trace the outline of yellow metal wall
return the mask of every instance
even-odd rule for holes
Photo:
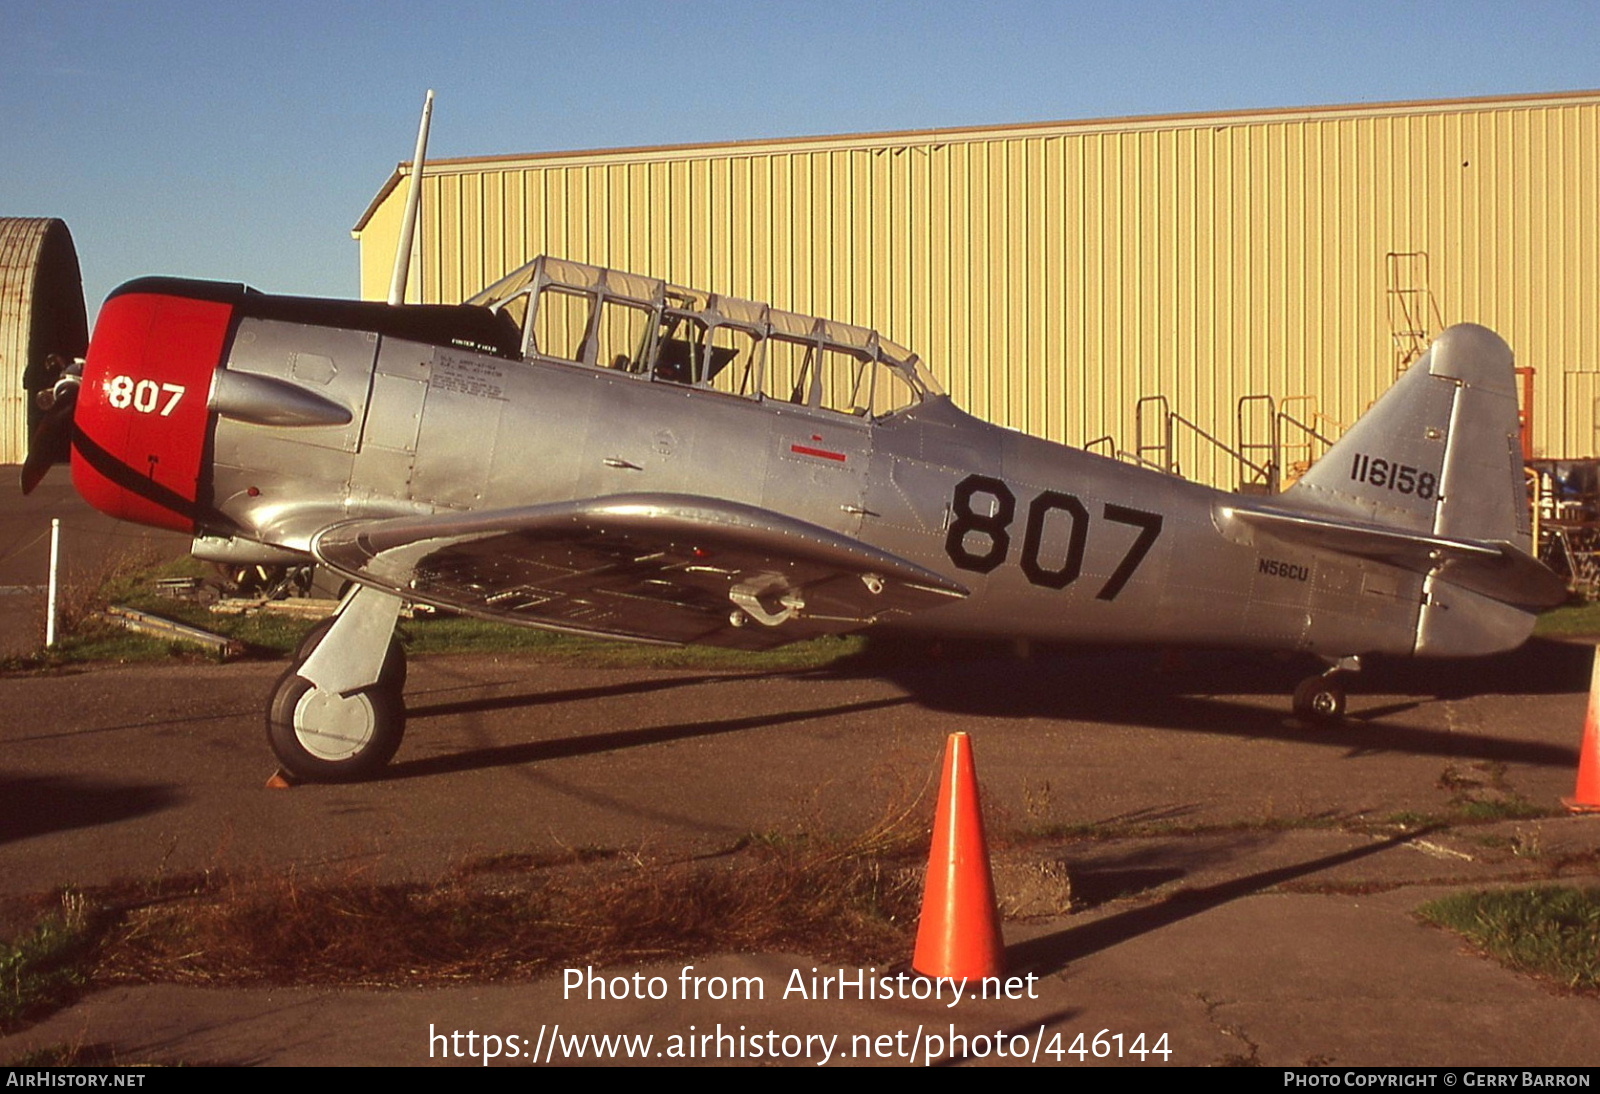
[[[1472,320],[1496,328],[1537,372],[1535,418],[1540,455],[1596,456],[1600,365],[1600,92],[1575,95],[1085,123],[430,163],[424,174],[422,298],[456,302],[541,252],[617,267],[874,327],[923,354],[961,406],[1002,425],[1078,445],[1107,433],[1133,449],[1135,399],[1164,394],[1174,410],[1230,441],[1239,396],[1311,396],[1332,420],[1349,422],[1392,382],[1397,367],[1387,254],[1425,252],[1430,295],[1444,324]],[[361,228],[365,294],[385,295],[405,184],[379,201]],[[1236,485],[1237,471],[1201,446],[1179,445],[1182,472],[1219,485]]]

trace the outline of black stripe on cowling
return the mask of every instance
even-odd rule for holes
[[[112,292],[109,298],[132,293],[163,295],[227,304],[235,308],[235,320],[247,317],[343,329],[360,330],[441,347],[457,347],[514,359],[520,358],[521,332],[510,318],[476,305],[387,304],[378,302],[266,294],[242,284],[163,277],[146,277],[127,282]]]
[[[156,505],[185,517],[197,525],[210,514],[206,508],[142,474],[98,444],[79,427],[75,426],[72,437],[73,448],[93,469],[115,485]]]

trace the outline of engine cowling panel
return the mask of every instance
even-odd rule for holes
[[[135,284],[113,294],[102,307],[88,351],[76,411],[71,463],[75,488],[99,510],[120,519],[193,533],[205,507],[207,452],[210,430],[208,402],[214,373],[224,358],[235,308],[228,303],[161,292],[139,291]]]

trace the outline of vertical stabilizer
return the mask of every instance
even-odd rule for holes
[[[1443,331],[1422,358],[1282,498],[1286,504],[1412,532],[1472,541],[1510,544],[1526,554],[1531,548],[1528,507],[1523,479],[1516,389],[1511,350],[1497,334],[1478,325],[1460,324]]]
[[[1403,550],[1385,560],[1425,573],[1415,628],[1414,654],[1435,656],[1477,655],[1514,647],[1528,636],[1537,609],[1560,601],[1564,586],[1531,556],[1530,516],[1523,471],[1512,351],[1497,334],[1479,325],[1461,324],[1445,330],[1422,357],[1283,498],[1284,509],[1379,527],[1428,549],[1408,561]],[[1353,553],[1382,558],[1358,546]]]

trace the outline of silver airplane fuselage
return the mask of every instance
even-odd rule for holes
[[[360,518],[515,509],[568,500],[644,493],[716,497],[795,517],[923,565],[968,587],[972,595],[906,619],[900,626],[931,632],[1109,643],[1153,642],[1331,652],[1413,652],[1422,577],[1376,563],[1223,534],[1217,511],[1231,496],[1201,485],[981,422],[938,394],[899,414],[874,420],[531,357],[518,363],[454,348],[247,320],[229,369],[288,375],[310,353],[338,362],[336,379],[360,413],[341,428],[276,430],[224,419],[217,424],[214,468],[217,509],[257,541],[308,547],[293,530],[318,525],[332,509]]]

